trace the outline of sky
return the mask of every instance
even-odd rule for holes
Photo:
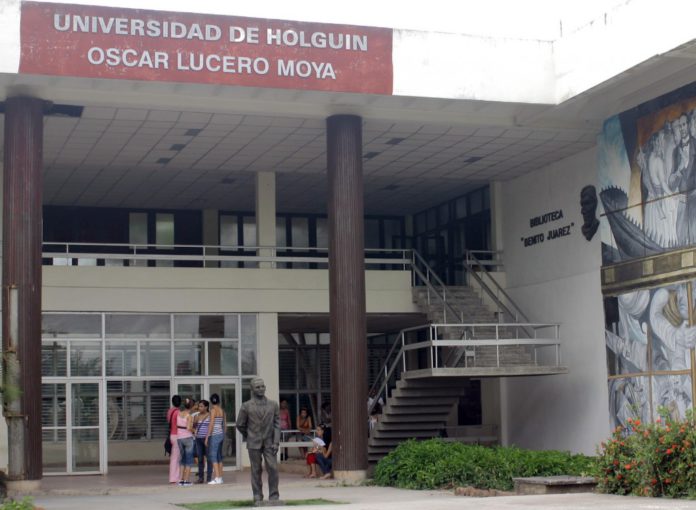
[[[189,12],[193,10],[205,13],[306,21],[313,21],[420,30],[532,39],[552,40],[598,18],[618,4],[639,0],[458,0],[218,0],[103,0],[64,0],[64,3],[117,6],[135,8]]]

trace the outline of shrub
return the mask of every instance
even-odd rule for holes
[[[33,510],[35,507],[33,501],[31,497],[26,497],[19,501],[12,499],[5,499],[0,505],[0,510]]]
[[[654,424],[644,424],[638,419],[628,419],[628,427],[617,427],[608,441],[601,444],[596,463],[596,474],[598,481],[598,489],[606,493],[657,497],[658,496],[696,498],[696,434],[693,412],[689,409],[686,420],[671,420],[665,412]]]
[[[374,482],[379,485],[415,489],[431,489],[458,486],[471,486],[483,489],[509,490],[513,488],[512,478],[516,477],[589,474],[593,465],[593,460],[583,455],[572,455],[568,452],[552,451],[534,451],[511,447],[487,447],[433,439],[422,441],[410,440],[400,445],[380,461],[375,470]]]

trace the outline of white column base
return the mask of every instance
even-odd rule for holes
[[[359,485],[367,479],[367,470],[351,470],[341,471],[333,470],[333,476],[335,480],[347,485]]]

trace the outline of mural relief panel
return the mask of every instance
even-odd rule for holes
[[[628,417],[654,421],[661,413],[680,419],[693,404],[696,345],[696,267],[694,263],[696,250],[696,82],[606,120],[598,141],[599,191],[606,330],[605,334],[611,426],[626,425]]]
[[[696,244],[696,88],[693,84],[679,90],[611,118],[605,122],[599,141],[600,197],[604,215],[602,229],[603,261],[605,265],[642,257],[660,254],[666,251]]]

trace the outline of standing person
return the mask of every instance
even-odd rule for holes
[[[193,419],[191,412],[194,405],[194,401],[187,397],[184,401],[184,409],[180,411],[177,417],[177,435],[181,458],[180,462],[181,470],[181,478],[178,485],[183,486],[191,486],[192,484],[189,479],[193,463],[194,452]]]
[[[257,377],[251,380],[252,398],[242,404],[237,420],[237,428],[246,442],[251,465],[253,499],[255,503],[263,501],[262,468],[262,458],[268,475],[269,495],[269,501],[279,501],[277,454],[280,441],[280,427],[279,406],[277,402],[270,400],[265,397],[266,388],[263,379]]]
[[[223,483],[222,474],[223,470],[222,459],[222,454],[223,444],[226,427],[226,417],[224,411],[220,405],[220,398],[218,394],[213,394],[210,398],[210,402],[212,406],[210,411],[208,432],[205,440],[208,456],[208,462],[212,465],[213,473],[213,479],[207,483],[213,485]]]
[[[300,407],[300,414],[297,416],[296,423],[297,428],[300,432],[300,440],[303,441],[308,440],[305,438],[309,437],[313,429],[312,418],[308,415],[308,411],[307,407]],[[299,449],[302,456],[306,458],[307,452],[307,448],[301,446]]]
[[[324,424],[326,428],[331,428],[332,425],[331,406],[330,402],[324,402],[321,407],[321,418],[320,423]]]
[[[283,439],[282,435],[282,431],[286,431],[292,429],[291,422],[290,413],[288,407],[288,403],[286,399],[282,399],[280,402],[280,406],[279,415],[280,419],[281,439]],[[281,461],[288,459],[288,448],[284,448],[281,454]],[[287,441],[287,437],[285,440]]]
[[[169,483],[177,483],[180,479],[180,451],[178,447],[177,424],[177,419],[179,412],[179,408],[181,405],[181,397],[178,395],[174,395],[171,400],[172,404],[167,413],[168,430],[172,447],[170,455],[169,472]]]
[[[198,402],[198,413],[194,420],[196,451],[198,462],[198,468],[197,483],[212,482],[212,464],[206,460],[207,452],[205,441],[208,435],[208,431],[210,422],[209,402],[203,399]],[[207,476],[204,481],[204,467]]]

